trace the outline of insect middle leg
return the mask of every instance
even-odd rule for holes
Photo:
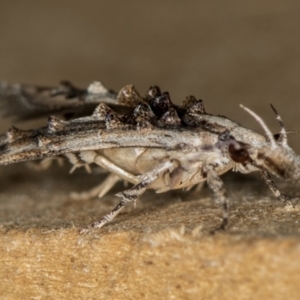
[[[223,182],[215,170],[213,166],[208,166],[203,170],[206,172],[207,176],[207,180],[208,186],[213,190],[216,201],[222,205],[222,215],[223,213],[222,221],[218,228],[213,231],[220,230],[224,230],[226,227],[228,223],[228,198],[226,190],[225,190]]]
[[[145,191],[162,173],[167,172],[171,172],[176,167],[177,163],[173,160],[169,160],[162,163],[155,168],[151,171],[141,176],[140,182],[131,188],[123,192],[117,194],[117,196],[123,198],[121,202],[109,213],[99,220],[90,224],[85,228],[80,231],[80,233],[85,233],[91,228],[100,228],[104,226],[108,222],[112,221],[128,202],[137,201],[138,199]]]

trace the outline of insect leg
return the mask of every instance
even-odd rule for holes
[[[114,174],[110,174],[105,178],[106,179],[90,190],[85,192],[79,193],[74,192],[70,194],[71,199],[74,200],[87,200],[93,198],[97,196],[101,198],[110,191],[110,190],[120,179],[120,177]]]
[[[104,169],[112,173],[112,174],[108,175],[106,179],[100,184],[93,188],[89,191],[81,193],[71,193],[70,197],[74,200],[87,200],[97,196],[100,198],[104,196],[120,179],[136,184],[139,182],[139,178],[127,172],[100,155],[96,155],[93,159],[93,161]]]
[[[198,184],[187,187],[185,190],[188,192],[192,190],[193,190],[194,193],[199,193],[202,189],[204,185],[205,181],[203,181],[199,183]]]
[[[36,171],[43,171],[49,168],[55,160],[57,162],[59,166],[62,166],[64,162],[64,160],[62,157],[56,156],[54,157],[49,157],[45,158],[42,160],[37,162],[35,161],[31,161],[27,162],[27,165],[32,169]]]
[[[209,166],[203,170],[206,172],[207,176],[207,183],[214,193],[215,198],[219,204],[220,203],[222,206],[222,210],[223,216],[222,221],[220,225],[216,230],[224,230],[226,227],[228,223],[228,214],[229,216],[228,209],[228,198],[223,182],[216,172],[212,166]]]
[[[177,164],[173,161],[168,160],[159,165],[151,171],[141,176],[140,182],[131,188],[116,195],[123,198],[121,202],[109,213],[99,220],[89,225],[85,228],[80,231],[80,233],[85,233],[91,228],[101,228],[107,223],[113,220],[116,216],[123,208],[128,202],[137,201],[139,197],[143,194],[148,186],[152,183],[163,173],[168,171],[171,172]]]
[[[96,157],[95,155],[94,161],[95,163],[103,168],[108,171],[119,176],[121,178],[131,183],[135,184],[139,183],[140,179],[138,177],[131,174],[127,172],[121,168],[117,166],[111,162],[107,159],[101,156],[102,155],[97,155]]]
[[[261,170],[260,173],[262,177],[265,181],[268,186],[275,196],[278,199],[285,202],[288,201],[299,200],[300,198],[300,197],[291,197],[281,193],[277,187],[274,182],[271,178],[268,172],[264,170]]]

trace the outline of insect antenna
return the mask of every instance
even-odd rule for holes
[[[287,132],[286,130],[287,134],[300,134],[300,132],[295,130],[287,130]]]
[[[280,140],[283,145],[287,145],[287,132],[286,130],[283,122],[280,115],[278,113],[274,106],[271,103],[270,105],[276,116],[276,118],[279,123],[281,129],[280,134]]]
[[[273,135],[270,130],[262,119],[258,115],[248,108],[242,105],[239,106],[244,109],[246,111],[252,116],[253,116],[255,120],[259,123],[264,130],[267,137],[270,142],[271,142],[272,148],[275,148],[277,144],[276,143]]]

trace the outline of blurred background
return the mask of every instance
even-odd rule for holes
[[[204,100],[208,112],[225,115],[250,127],[261,130],[254,120],[239,108],[238,104],[243,103],[262,115],[274,132],[279,130],[268,103],[274,104],[285,121],[287,129],[300,130],[299,113],[300,87],[299,83],[300,73],[300,1],[265,0],[243,1],[238,0],[222,1],[118,1],[114,0],[106,1],[76,1],[64,0],[39,1],[29,0],[27,1],[1,1],[0,20],[0,80],[43,85],[57,85],[60,80],[66,79],[83,88],[95,80],[100,80],[108,87],[116,90],[132,82],[143,95],[150,85],[157,84],[164,90],[168,90],[174,102],[179,103],[188,95],[192,94]],[[296,137],[292,137],[292,146],[297,147]]]

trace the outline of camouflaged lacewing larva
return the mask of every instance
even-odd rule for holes
[[[117,93],[107,89],[99,82],[92,83],[87,89],[80,89],[67,82],[63,82],[61,86],[53,88],[14,84],[2,82],[0,86],[1,104],[6,115],[22,119],[59,112],[65,118],[49,117],[47,126],[37,129],[24,131],[13,127],[0,137],[0,164],[5,165],[23,161],[44,159],[54,157],[66,157],[74,167],[87,166],[93,163],[101,167],[110,173],[104,181],[90,193],[77,195],[78,199],[98,195],[102,196],[110,190],[118,180],[125,180],[134,186],[116,195],[123,200],[109,213],[80,231],[85,232],[92,228],[100,228],[114,218],[128,202],[135,202],[148,189],[152,189],[159,193],[175,189],[190,188],[206,180],[216,199],[222,205],[223,217],[219,229],[225,229],[228,222],[228,198],[220,175],[232,169],[244,173],[258,171],[276,197],[282,201],[298,200],[298,197],[289,197],[281,193],[271,179],[270,174],[297,183],[300,178],[300,157],[287,145],[287,133],[281,118],[273,106],[272,107],[280,126],[280,134],[273,135],[262,119],[250,109],[241,105],[263,128],[265,135],[260,134],[222,116],[213,115],[206,112],[202,100],[197,100],[194,96],[187,97],[181,106],[173,105],[167,92],[162,93],[157,86],[151,87],[145,97],[141,96],[132,85],[126,86]]]

